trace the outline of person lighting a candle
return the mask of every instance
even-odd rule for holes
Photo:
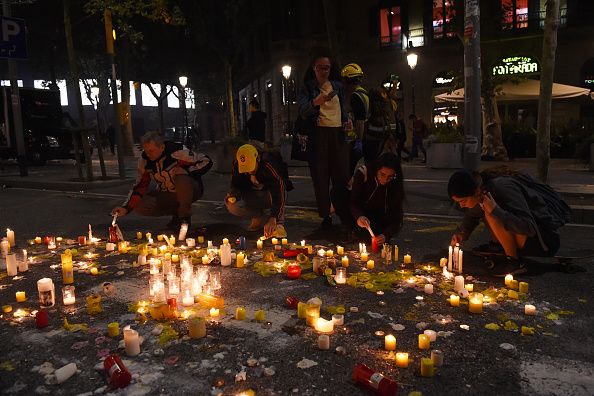
[[[395,154],[386,152],[368,166],[363,165],[357,169],[351,181],[352,189],[342,186],[333,187],[331,194],[336,213],[340,218],[347,231],[349,239],[353,241],[365,238],[369,241],[370,235],[366,229],[372,230],[379,245],[383,244],[399,232],[403,224],[403,203],[405,195],[403,184],[403,175],[399,159]]]
[[[224,199],[225,204],[230,213],[236,216],[253,218],[248,231],[257,231],[263,228],[265,238],[273,237],[282,238],[288,236],[284,227],[284,213],[286,205],[287,192],[293,189],[292,183],[288,178],[287,165],[274,153],[268,153],[262,149],[258,150],[252,144],[247,144],[240,147],[236,154],[236,159],[233,164],[230,189]],[[267,208],[271,211],[269,217],[264,213]]]
[[[483,253],[501,253],[503,258],[501,263],[494,268],[493,276],[504,277],[509,274],[520,274],[527,271],[521,256],[536,256],[547,257],[554,256],[560,246],[560,240],[558,229],[570,219],[569,207],[558,193],[547,185],[520,170],[502,166],[473,171],[462,170],[456,172],[450,177],[448,185],[448,194],[455,201],[459,203],[461,208],[465,208],[466,212],[457,233],[451,239],[452,246],[466,241],[482,219],[491,236],[490,244],[479,246],[473,250]]]
[[[152,130],[141,137],[141,143],[144,151],[138,162],[138,176],[124,203],[111,211],[113,215],[123,216],[134,210],[139,214],[145,216],[160,216],[173,215],[172,220],[167,224],[168,228],[178,231],[183,223],[191,225],[191,204],[202,197],[204,189],[201,177],[211,168],[213,163],[209,157],[203,154],[194,153],[179,143],[171,142],[165,142],[163,136]],[[155,180],[157,184],[156,189],[146,193],[151,180]]]

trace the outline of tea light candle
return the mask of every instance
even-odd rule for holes
[[[403,262],[404,264],[408,264],[411,263],[411,256],[410,254],[406,254],[404,257]]]
[[[186,238],[186,243],[188,247],[195,247],[196,243],[196,240],[193,238]]]
[[[327,250],[326,252],[326,256],[329,257],[333,257],[334,253],[333,250]]]
[[[336,249],[338,255],[343,255],[344,253],[344,247],[339,245],[338,246],[337,244]]]
[[[159,241],[163,241],[164,239],[164,235],[162,234],[161,234],[157,235],[158,242]]]
[[[526,305],[525,306],[525,314],[528,315],[535,315],[535,306],[533,305],[528,304]],[[18,302],[18,299],[17,300]]]
[[[396,366],[399,368],[407,368],[408,366],[409,361],[408,360],[408,353],[400,352],[396,354]]]
[[[113,322],[113,323],[108,324],[108,336],[113,338],[114,337],[118,337],[120,333],[119,329],[119,325],[117,322]]]
[[[419,349],[429,349],[430,347],[430,337],[424,334],[419,334],[418,339],[419,345]]]
[[[215,317],[219,316],[219,309],[213,308],[211,308],[210,311],[210,315],[211,317]]]
[[[460,299],[461,298],[457,295],[452,294],[450,297],[450,303],[452,307],[456,307],[459,306]]]
[[[473,292],[473,286],[475,285],[471,284],[466,284],[465,287],[466,288],[468,292]]]
[[[526,282],[519,282],[519,292],[524,293],[528,293],[529,288],[529,284]]]
[[[424,287],[424,292],[427,294],[433,294],[433,285],[431,284],[426,284]]]
[[[343,256],[341,261],[342,265],[342,267],[347,268],[349,265],[349,260],[347,256]]]
[[[19,291],[17,292],[16,293],[16,302],[25,302],[26,300],[26,295],[24,291]]]
[[[424,331],[424,334],[429,337],[429,341],[431,342],[435,342],[436,341],[437,333],[434,331],[429,329]]]
[[[361,255],[361,261],[363,262],[367,262],[368,260],[368,253],[366,252],[362,252]]]
[[[260,249],[264,248],[263,247],[263,240],[259,239],[258,239],[256,243],[257,244],[257,248]]]
[[[288,245],[288,239],[286,238],[282,238],[282,245]]]
[[[394,351],[396,347],[396,339],[393,335],[389,334],[385,336],[385,349],[388,351]]]
[[[506,287],[507,285],[508,287],[513,279],[513,275],[509,274],[507,275],[506,275],[504,279]]]
[[[443,353],[441,350],[432,350],[431,353],[431,359],[436,367],[439,367],[443,365],[444,354]]]
[[[237,254],[237,267],[240,268],[244,266],[245,258],[245,254],[242,252],[241,252]]]
[[[306,311],[306,323],[308,326],[315,327],[317,320],[320,316],[320,306],[316,304],[307,304]]]
[[[137,232],[137,239],[139,239],[139,240],[143,238],[143,233],[141,232]]]
[[[10,305],[3,305],[2,308],[3,313],[8,313],[12,312],[12,306]]]
[[[193,305],[194,301],[194,297],[191,294],[191,290],[187,289],[184,289],[182,293],[182,303],[184,306],[188,306]]]
[[[64,305],[70,305],[75,303],[75,299],[74,290],[75,290],[74,286],[66,286],[62,288],[63,301]]]
[[[209,262],[209,257],[208,255],[204,255],[203,257],[202,255],[202,264],[208,264]]]
[[[329,349],[330,345],[329,335],[320,335],[318,338],[318,345],[319,349]]]
[[[483,305],[483,300],[481,297],[475,296],[471,296],[469,300],[469,311],[472,313],[482,313]]]
[[[374,260],[368,260],[367,263],[367,269],[374,269]]]
[[[322,318],[318,318],[315,324],[315,329],[320,332],[329,333],[333,331],[333,325],[334,327],[333,321],[329,321]]]
[[[335,326],[342,326],[344,323],[344,315],[336,314],[332,316],[332,321],[334,325]]]
[[[236,310],[236,317],[235,315],[236,320],[245,320],[246,316],[246,313],[245,308],[241,307],[238,307]]]
[[[337,284],[345,284],[346,282],[346,268],[338,268],[337,267],[336,272],[335,280]]]
[[[456,276],[454,280],[454,291],[457,293],[464,288],[464,277],[462,276]]]
[[[277,245],[278,243],[278,239],[276,238],[272,238],[271,241],[273,245]]]
[[[127,242],[125,241],[122,241],[118,242],[118,252],[121,254],[126,254],[128,250]]]
[[[129,328],[124,329],[124,333],[125,349],[128,356],[137,356],[140,352],[140,345],[138,332]]]

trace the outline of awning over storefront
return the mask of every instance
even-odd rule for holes
[[[523,101],[538,100],[540,91],[540,81],[536,80],[528,79],[518,84],[506,83],[502,84],[502,89],[496,97],[497,102],[508,101]],[[591,93],[589,89],[567,85],[554,83],[553,86],[552,99],[562,99],[582,97],[587,98],[594,99],[594,93]],[[453,91],[451,94],[445,93],[435,96],[435,102],[464,102],[464,88]]]

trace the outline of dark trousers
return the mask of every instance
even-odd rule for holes
[[[410,160],[419,156],[418,153],[418,149],[420,149],[423,154],[425,159],[427,157],[425,149],[423,145],[423,139],[413,139],[412,142],[411,152],[409,157],[409,161]]]
[[[332,202],[335,208],[335,212],[340,219],[344,227],[349,231],[353,231],[361,229],[357,224],[357,219],[354,218],[350,210],[350,203],[351,191],[345,186],[337,186],[332,188],[331,192]],[[370,220],[372,232],[377,235],[382,234],[387,226],[387,224],[384,211],[367,208],[364,211],[364,215]]]
[[[399,140],[397,146],[397,154],[400,159],[402,159],[402,152],[404,152],[410,156],[410,151],[404,147],[405,143],[405,140]]]
[[[345,139],[345,134],[341,127],[317,127],[315,133],[313,158],[309,162],[310,171],[317,203],[318,213],[320,217],[325,218],[330,215],[330,180],[333,186],[346,186],[350,177],[349,172],[349,153],[348,146]]]
[[[175,176],[175,183],[176,191],[174,192],[155,190],[145,194],[139,203],[134,209],[138,214],[145,216],[161,216],[172,215],[181,218],[186,218],[191,217],[191,204],[201,198],[203,191],[203,184],[201,180],[198,180],[186,174]]]

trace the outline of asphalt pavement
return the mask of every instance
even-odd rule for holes
[[[33,260],[28,271],[9,278],[0,259],[0,306],[10,305],[13,310],[0,316],[0,393],[20,395],[42,394],[69,395],[113,394],[134,395],[236,395],[253,393],[259,395],[351,395],[372,394],[351,378],[355,364],[364,363],[399,383],[399,394],[448,395],[472,394],[503,395],[590,395],[594,393],[594,349],[592,345],[593,258],[575,260],[572,274],[552,259],[529,260],[527,273],[516,278],[529,284],[529,292],[510,297],[501,278],[493,278],[485,260],[468,254],[469,249],[488,240],[486,231],[478,229],[464,247],[464,281],[493,300],[485,304],[482,314],[471,314],[464,298],[458,308],[448,302],[454,281],[444,277],[438,267],[461,215],[448,198],[445,189],[451,170],[425,168],[421,161],[404,164],[407,199],[405,226],[392,242],[399,247],[399,258],[388,265],[379,253],[370,253],[376,264],[373,270],[363,263],[356,243],[346,243],[337,217],[331,230],[320,231],[307,167],[290,167],[290,176],[296,188],[289,195],[286,224],[289,243],[304,240],[316,250],[337,250],[337,245],[344,246],[350,264],[347,270],[350,285],[330,286],[325,276],[313,277],[311,261],[302,265],[302,277],[291,281],[285,273],[287,262],[277,258],[278,267],[262,262],[262,251],[254,246],[259,234],[246,231],[250,220],[232,217],[222,203],[229,183],[229,175],[212,171],[205,176],[205,196],[193,205],[193,223],[188,237],[203,236],[218,246],[225,236],[237,250],[236,238],[246,236],[249,262],[245,267],[208,266],[209,272],[220,272],[222,288],[214,292],[226,301],[218,317],[207,317],[207,337],[188,339],[188,320],[159,320],[148,314],[146,324],[136,312],[139,301],[149,300],[149,267],[136,265],[138,247],[137,232],[165,233],[166,218],[144,218],[131,213],[117,221],[131,248],[128,253],[106,252],[111,209],[123,201],[136,173],[136,159],[126,159],[126,179],[118,180],[116,157],[106,155],[109,180],[88,183],[75,180],[78,173],[73,161],[57,161],[40,168],[29,168],[30,177],[20,178],[15,164],[7,163],[0,175],[0,227],[15,230],[18,253],[27,248]],[[590,249],[593,231],[590,215],[594,174],[570,160],[551,160],[551,184],[583,215],[561,229],[562,251],[568,255]],[[330,350],[319,349],[318,338],[321,333],[308,326],[285,303],[291,294],[303,302],[318,296],[322,302],[321,317],[330,320],[340,307],[345,307],[344,325],[330,332]],[[39,308],[37,279],[50,276],[56,287],[56,305],[48,310],[49,326],[39,329],[30,314]],[[122,391],[113,390],[101,363],[106,353],[119,353],[133,376],[132,383]],[[418,335],[428,328],[439,332],[430,349],[442,350],[445,363],[430,377],[421,376],[421,359],[430,357],[432,351],[419,349]],[[123,337],[108,338],[107,324],[115,322],[136,330],[144,339],[139,356],[129,356],[117,344]],[[74,248],[75,305],[63,305],[60,255],[67,248]],[[66,241],[88,233],[89,224],[100,242],[95,246],[61,245],[55,250],[27,243],[38,236],[61,236]],[[409,367],[398,368],[392,354],[384,349],[384,338],[375,332],[396,335],[396,351],[409,353]],[[56,384],[51,371],[74,362],[79,370],[62,384]],[[95,315],[88,314],[86,296],[101,294],[103,311]],[[513,165],[534,174],[535,160],[516,160]],[[100,285],[108,281],[116,287],[115,295],[105,295]],[[246,321],[234,319],[237,306],[246,308]],[[535,316],[525,315],[525,303],[536,306]],[[24,291],[28,300],[16,303],[15,292]],[[264,310],[265,322],[254,321],[256,310]],[[433,294],[424,293],[424,284],[433,284]],[[196,251],[194,262],[199,262],[204,250]],[[411,264],[402,263],[405,254],[411,255]],[[73,328],[65,327],[65,318],[69,324],[87,324]],[[98,268],[98,275],[90,274],[90,265]],[[274,251],[268,240],[263,251]],[[14,316],[18,309],[27,314],[23,317]],[[179,307],[180,312],[201,307]],[[215,157],[211,146],[204,150]],[[175,252],[182,252],[178,241]]]

